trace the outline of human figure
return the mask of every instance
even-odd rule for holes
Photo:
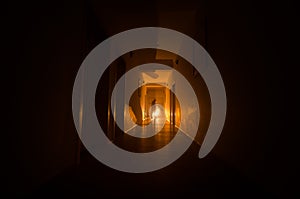
[[[156,99],[154,99],[151,103],[152,106],[156,104]]]
[[[151,103],[151,107],[152,105],[151,109],[155,108],[153,107],[156,103],[156,99],[154,99]],[[153,119],[153,114],[152,112],[151,115],[151,119]],[[153,110],[151,111],[153,112]]]

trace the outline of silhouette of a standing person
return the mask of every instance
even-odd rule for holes
[[[156,103],[156,99],[155,99],[151,102],[151,106],[155,105]],[[154,117],[153,114],[154,110],[153,109],[151,115],[151,119],[155,118]],[[151,107],[151,109],[155,108],[153,107]]]
[[[156,99],[154,99],[151,103],[152,106],[156,104]]]

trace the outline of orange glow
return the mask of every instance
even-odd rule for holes
[[[175,125],[180,126],[180,106],[178,101],[176,97],[170,89],[164,86],[159,84],[152,83],[150,84],[145,84],[135,91],[136,93],[132,95],[130,99],[129,110],[130,112],[127,117],[130,116],[132,122],[141,126],[147,125],[151,123],[154,118],[160,118],[164,117],[167,122]],[[159,105],[161,108],[152,109],[153,105]]]

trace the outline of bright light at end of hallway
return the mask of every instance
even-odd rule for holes
[[[156,107],[152,114],[152,117],[159,117],[161,114],[160,110],[158,110],[160,109]]]

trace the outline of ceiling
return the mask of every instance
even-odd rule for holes
[[[171,70],[154,70],[152,71],[146,71],[142,72],[142,77],[144,82],[147,83],[167,83],[172,72]]]

